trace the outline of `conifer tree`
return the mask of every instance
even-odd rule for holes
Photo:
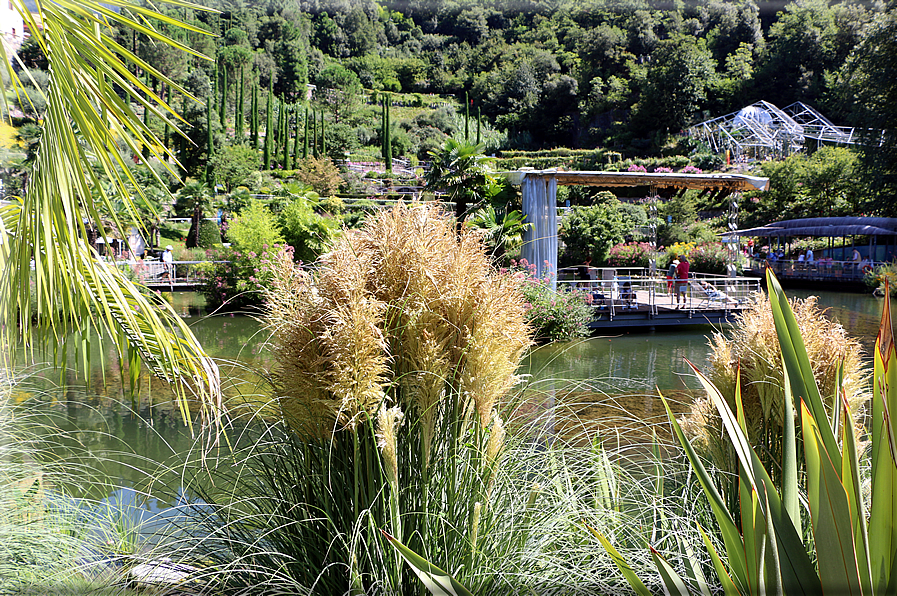
[[[166,120],[164,131],[164,145],[167,149],[171,140],[171,130],[170,126]],[[166,103],[171,106],[172,98],[172,94],[171,87],[169,84],[166,88]],[[170,158],[170,155],[166,153],[165,158],[167,162]]]
[[[306,106],[305,113],[304,133],[303,142],[303,151],[302,155],[303,159],[307,159],[309,155],[309,110]]]
[[[321,144],[321,156],[326,157],[327,150],[326,149],[326,143],[324,134],[325,132],[324,116],[324,112],[325,111],[321,110],[320,114],[321,126],[320,124]]]
[[[212,99],[211,96],[207,98],[207,112],[206,116],[207,132],[207,152],[206,177],[206,183],[211,185],[212,181],[211,171],[212,167],[212,159],[214,155],[214,144],[212,124],[213,120],[212,116],[213,110]]]
[[[240,143],[244,142],[243,126],[244,128],[244,99],[245,101],[244,92],[244,83],[243,68],[241,65],[240,72],[240,76],[238,92],[238,96],[235,119],[235,130],[234,134],[235,142]]]
[[[312,153],[315,158],[317,158],[319,154],[318,152],[317,137],[317,120],[313,111],[311,115],[312,131]]]
[[[384,132],[385,142],[384,140],[385,148],[384,159],[387,172],[392,173],[392,159],[391,136],[391,98],[387,98],[385,106],[385,123]]]
[[[258,104],[258,84],[253,84],[252,90],[251,111],[251,139],[253,148],[258,150],[259,133]]]
[[[476,143],[478,146],[481,142],[481,110],[479,106],[477,108],[477,118],[476,139]]]
[[[284,169],[289,170],[293,169],[292,156],[291,158],[290,148],[291,138],[290,140],[291,120],[295,108],[291,103],[288,110],[284,135]]]
[[[294,167],[298,167],[300,152],[299,154],[300,120],[299,104],[296,104],[294,110],[295,114],[294,125],[293,154]]]
[[[228,85],[227,76],[227,70],[226,67],[222,69],[222,73],[221,96],[219,108],[219,118],[221,126],[225,128],[226,116],[227,92]]]
[[[465,124],[464,139],[466,143],[469,142],[469,116],[470,118],[469,110],[469,99],[468,94],[469,93],[465,92],[465,118],[464,120]]]
[[[271,163],[271,147],[273,128],[273,112],[273,76],[269,81],[269,85],[267,101],[266,118],[266,135],[264,143],[264,154],[263,158],[264,162],[264,169],[269,171]]]

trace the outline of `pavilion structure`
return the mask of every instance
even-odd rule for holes
[[[700,123],[688,129],[689,136],[705,145],[711,152],[718,153],[728,152],[731,161],[744,162],[752,160],[783,159],[792,154],[814,149],[826,144],[837,145],[851,145],[861,142],[854,128],[837,126],[812,107],[802,102],[797,102],[781,109],[767,101],[758,101],[735,112]]]
[[[733,196],[732,204],[737,207],[737,199],[742,191],[764,191],[769,189],[769,179],[736,174],[701,174],[580,171],[542,170],[523,169],[515,171],[501,173],[510,183],[521,186],[523,212],[531,226],[525,231],[522,257],[536,266],[536,272],[539,277],[547,274],[556,279],[558,248],[557,185],[580,185],[607,188],[634,187],[647,187],[650,195],[645,199],[651,204],[649,216],[656,217],[656,200],[661,189],[694,189],[713,190]],[[738,227],[734,217],[730,217],[730,230],[734,231]]]

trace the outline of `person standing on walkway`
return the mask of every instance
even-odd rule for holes
[[[686,302],[688,285],[689,269],[690,265],[685,255],[683,256],[677,267],[676,271],[678,279],[676,283],[677,297],[677,309],[681,300],[682,306],[685,306]]]
[[[162,255],[162,259],[164,274],[170,281],[173,277],[173,254],[172,252],[173,248],[171,245],[167,245]]]
[[[666,276],[667,285],[671,300],[671,306],[673,306],[675,299],[675,294],[673,290],[674,280],[677,276],[677,269],[679,262],[677,255],[673,255],[673,259],[670,264]]]

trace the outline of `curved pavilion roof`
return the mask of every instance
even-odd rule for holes
[[[805,218],[772,223],[765,226],[736,231],[724,234],[726,236],[771,237],[810,236],[823,237],[870,236],[897,236],[897,218],[859,217],[825,217],[821,218]]]

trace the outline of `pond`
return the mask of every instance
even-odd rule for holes
[[[536,348],[525,358],[520,371],[542,407],[552,407],[561,397],[578,396],[586,403],[575,414],[614,425],[634,421],[642,423],[665,415],[656,390],[672,398],[684,411],[698,386],[685,360],[703,368],[707,360],[709,327],[690,327],[674,332],[667,331],[593,336],[585,340]],[[32,404],[31,410],[50,417],[52,423],[68,432],[65,438],[92,453],[103,454],[103,473],[115,486],[130,486],[145,476],[142,471],[163,464],[175,465],[198,446],[184,426],[177,411],[170,408],[171,392],[161,382],[145,377],[134,393],[122,381],[115,353],[108,349],[102,354],[106,367],[96,365],[87,378],[71,370],[57,371],[45,361],[38,361],[27,370],[28,380],[17,389],[13,400]],[[262,393],[263,376],[270,363],[265,333],[258,321],[246,316],[202,316],[199,295],[186,293],[170,296],[175,309],[185,317],[206,349],[221,365],[222,378],[229,380],[225,391],[231,396],[250,396]],[[827,292],[789,291],[790,296],[818,295],[820,305],[862,343],[869,354],[874,346],[882,301],[869,295]],[[54,447],[63,458],[69,445]],[[94,363],[100,362],[99,353],[94,353]]]

